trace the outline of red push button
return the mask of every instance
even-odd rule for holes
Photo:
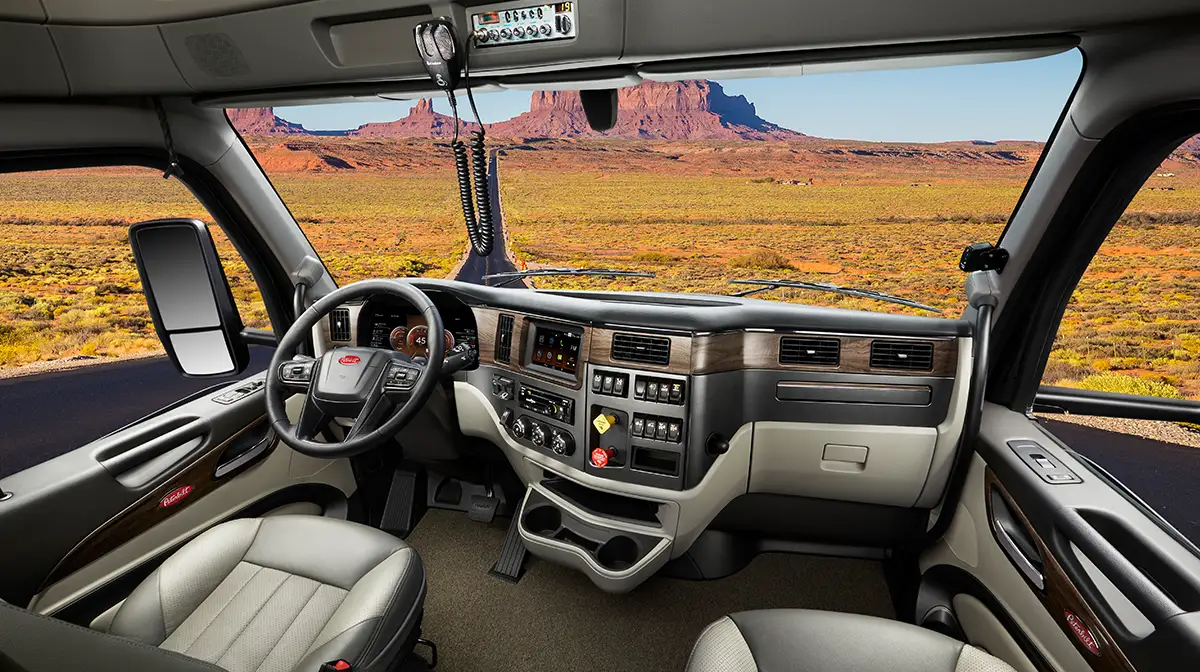
[[[594,466],[598,468],[604,468],[615,454],[616,450],[609,448],[595,448],[591,453],[591,461]]]

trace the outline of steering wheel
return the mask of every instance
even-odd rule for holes
[[[362,281],[338,289],[322,298],[300,315],[279,342],[266,375],[266,403],[271,425],[279,439],[299,453],[321,458],[349,457],[367,451],[394,435],[408,423],[429,398],[445,368],[459,369],[474,356],[469,347],[455,349],[453,362],[444,362],[443,322],[437,308],[424,292],[407,281],[375,279]],[[422,362],[386,348],[356,347],[333,347],[319,359],[295,356],[298,346],[317,323],[334,309],[352,299],[381,294],[402,298],[422,313],[429,333],[438,336],[428,338],[428,361]],[[355,418],[352,425],[341,442],[317,442],[313,437],[336,418]],[[293,393],[306,393],[306,399],[295,426],[288,420],[284,400]]]

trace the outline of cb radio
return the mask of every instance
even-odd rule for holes
[[[415,27],[414,32],[416,46],[424,67],[435,85],[446,93],[454,118],[454,133],[451,145],[454,156],[462,207],[470,244],[477,255],[485,257],[492,253],[494,232],[484,127],[477,110],[470,87],[469,70],[470,43],[465,47],[461,61],[459,57],[459,45],[453,24],[447,19],[441,18],[422,22]],[[454,91],[459,81],[461,71],[468,100],[479,129],[471,132],[469,160],[467,148],[459,138],[459,115]],[[474,205],[472,201],[472,175],[474,179]]]

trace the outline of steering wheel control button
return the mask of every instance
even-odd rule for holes
[[[616,454],[616,450],[612,448],[596,448],[591,451],[590,460],[592,465],[598,468],[604,468],[608,466]]]
[[[280,366],[280,377],[283,382],[297,384],[306,384],[310,382],[315,361],[308,361],[306,362],[286,362]]]

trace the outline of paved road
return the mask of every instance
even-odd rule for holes
[[[492,253],[486,257],[480,257],[472,251],[455,279],[476,284],[495,284],[495,281],[483,282],[482,276],[490,274],[517,271],[507,256],[504,236],[503,217],[498,180],[498,164],[497,151],[492,149],[489,156],[489,182],[492,210],[494,214],[493,226],[494,244]],[[518,287],[522,285],[514,282],[505,286]]]
[[[1196,498],[1196,489],[1200,484],[1200,449],[1169,444],[1060,421],[1045,420],[1045,427],[1071,448],[1091,459],[1123,483],[1193,542],[1200,546],[1200,498]]]
[[[191,379],[180,376],[167,358],[159,357],[91,366],[40,375],[0,380],[0,476],[11,474],[76,448],[134,421],[166,405],[210,386],[231,382],[234,378]],[[242,376],[260,372],[266,368],[273,353],[272,348],[252,347],[250,368]]]

